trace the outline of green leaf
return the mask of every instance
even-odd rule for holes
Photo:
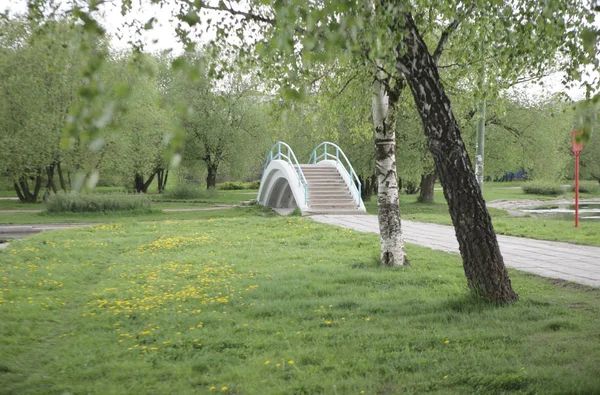
[[[588,28],[586,28],[582,31],[581,36],[583,43],[584,48],[588,54],[594,55],[595,53],[595,49],[597,37],[597,33],[593,30]]]
[[[186,61],[185,57],[181,56],[176,58],[172,61],[172,68],[177,71],[178,70],[183,70],[186,65]]]

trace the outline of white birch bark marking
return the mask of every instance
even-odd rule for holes
[[[373,86],[373,118],[375,129],[375,140],[377,153],[376,168],[378,180],[378,218],[380,233],[381,250],[380,261],[381,265],[389,265],[400,266],[406,263],[404,244],[398,207],[399,207],[395,152],[395,125],[387,124],[389,113],[389,99],[384,86],[380,81],[376,80]],[[386,156],[379,155],[382,149]]]

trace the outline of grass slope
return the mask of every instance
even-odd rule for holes
[[[122,222],[42,234],[14,243],[0,254],[0,393],[167,393],[188,394],[222,392],[243,394],[446,393],[592,393],[600,391],[600,292],[596,289],[558,285],[542,279],[512,271],[513,283],[522,301],[500,308],[481,304],[469,297],[458,257],[409,245],[412,266],[401,269],[378,268],[379,237],[314,223],[310,219],[263,216],[248,209],[242,217],[178,221]]]

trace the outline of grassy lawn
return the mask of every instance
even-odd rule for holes
[[[154,202],[167,202],[174,201],[178,202],[199,203],[224,204],[238,204],[241,202],[254,200],[257,198],[258,190],[219,190],[207,192],[205,196],[201,198],[185,200],[171,200],[168,198],[158,195],[153,195],[152,198]]]
[[[379,236],[313,223],[310,219],[277,217],[252,209],[233,209],[237,217],[174,221],[127,221],[41,234],[15,243],[0,252],[0,393],[205,393],[222,392],[244,394],[320,393],[331,394],[420,393],[424,392],[449,393],[595,393],[600,387],[600,369],[597,364],[600,353],[600,292],[593,288],[568,286],[513,271],[512,281],[522,300],[501,308],[483,305],[469,297],[459,257],[409,245],[412,266],[401,269],[378,268]]]
[[[156,210],[149,213],[122,212],[104,213],[58,214],[36,213],[22,213],[6,214],[4,213],[0,215],[0,224],[32,224],[55,223],[110,223],[126,221],[128,222],[197,219],[227,217],[234,217],[239,215],[248,211],[248,208],[237,207],[232,208],[225,208],[217,210],[199,211],[167,212]]]

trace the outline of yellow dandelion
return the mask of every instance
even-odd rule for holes
[[[369,321],[372,319],[370,317],[366,317],[365,320],[365,321]]]
[[[281,367],[281,364],[277,363],[276,366],[277,367]]]
[[[266,360],[264,364],[266,365],[270,364],[270,360],[267,360],[267,362]]]
[[[217,388],[215,386],[211,386],[209,389],[211,391],[213,391]]]
[[[447,375],[443,377],[443,379],[447,379],[448,377],[448,375]]]
[[[224,386],[222,388],[221,386],[221,391],[224,392],[228,390],[228,387]]]
[[[293,365],[294,363],[294,361],[293,360],[289,360],[288,363],[289,365]]]
[[[331,325],[331,321],[325,321],[325,323],[324,321],[325,325]]]
[[[445,340],[444,343],[444,344],[448,344],[449,342],[449,340]]]

